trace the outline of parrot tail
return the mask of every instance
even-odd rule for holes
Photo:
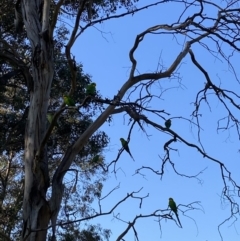
[[[182,226],[180,220],[178,216],[178,214],[176,214],[177,219],[181,228],[182,228]]]
[[[134,162],[135,160],[132,155],[130,151],[130,149],[128,152],[131,157],[133,160]]]

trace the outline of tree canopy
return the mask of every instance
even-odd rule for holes
[[[176,154],[187,149],[191,153],[198,153],[205,160],[218,167],[219,173],[213,177],[221,180],[222,190],[220,200],[229,206],[229,217],[219,221],[219,236],[224,241],[220,228],[229,221],[233,224],[238,223],[240,186],[234,169],[227,159],[212,155],[211,149],[205,133],[211,138],[215,130],[233,132],[235,140],[240,140],[239,101],[239,71],[236,63],[239,53],[240,10],[238,1],[222,1],[218,3],[207,1],[166,1],[148,2],[133,0],[81,0],[38,1],[22,0],[12,1],[2,0],[0,4],[0,136],[1,145],[0,200],[0,235],[3,240],[41,241],[50,240],[109,240],[112,228],[90,222],[91,220],[110,215],[125,224],[124,230],[115,236],[117,241],[123,240],[131,230],[137,240],[141,240],[137,224],[142,220],[154,219],[159,224],[160,232],[163,232],[162,224],[164,220],[174,221],[179,226],[182,215],[194,220],[193,211],[205,210],[198,199],[178,205],[178,200],[174,197],[180,212],[160,205],[153,211],[144,212],[142,208],[150,197],[149,192],[143,193],[143,188],[132,190],[114,202],[107,208],[102,204],[107,200],[119,189],[120,185],[103,192],[103,188],[110,176],[117,177],[120,170],[124,173],[129,167],[121,164],[122,156],[126,150],[137,166],[132,178],[155,176],[163,180],[170,166],[179,177],[201,182],[200,175],[207,169],[199,169],[196,174],[189,174],[187,167],[177,165]],[[122,19],[160,8],[173,12],[166,22],[160,22],[143,30],[137,34],[128,54],[130,65],[126,77],[112,96],[102,94],[98,86],[101,80],[92,77],[84,71],[84,64],[76,62],[82,55],[72,50],[78,40],[90,29],[115,19]],[[138,57],[142,46],[149,38],[168,39],[169,43],[166,47],[171,60],[161,56],[154,70],[148,70],[141,67],[142,57]],[[107,159],[107,149],[111,144],[111,131],[107,132],[102,127],[115,121],[118,116],[123,116],[129,128],[127,136],[119,136],[120,149],[112,160]],[[150,162],[141,161],[132,153],[133,137],[135,130],[140,130],[142,135],[141,139],[151,139],[152,129],[159,140],[159,149],[155,150],[139,144],[139,152],[156,152],[156,159]],[[219,77],[217,81],[213,76],[214,71],[206,66],[205,58],[212,58],[226,65],[232,81]],[[186,97],[170,92],[175,88],[191,88],[196,92],[191,92],[191,112],[181,115],[173,108],[178,104],[180,109],[189,109],[179,103]],[[115,213],[118,208],[132,202],[139,201],[139,209],[131,220],[126,220]],[[193,78],[201,75],[200,84],[194,80],[184,83],[182,76],[190,67],[194,72]],[[212,117],[216,103],[221,106],[221,114],[217,113]],[[170,48],[173,43],[180,48],[176,51]],[[128,142],[120,146],[120,138],[124,138]],[[94,55],[93,58],[101,62],[102,56]],[[112,77],[116,76],[111,70],[104,69]],[[154,51],[158,52],[164,47],[154,46]],[[80,49],[92,49],[90,44]],[[146,54],[144,61],[152,58]],[[163,102],[163,96],[169,103]],[[96,82],[93,90],[91,84]],[[174,40],[170,45],[170,37]],[[185,68],[185,60],[189,61]],[[191,132],[194,138],[187,134]]]

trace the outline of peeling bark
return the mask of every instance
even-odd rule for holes
[[[22,239],[29,241],[45,241],[51,213],[48,202],[46,200],[46,193],[49,186],[48,160],[47,158],[46,147],[39,152],[40,147],[46,131],[46,119],[48,106],[48,102],[50,95],[50,90],[54,72],[53,65],[53,45],[50,36],[46,37],[48,35],[49,7],[50,1],[45,0],[43,6],[41,1],[22,0],[23,18],[27,33],[32,49],[32,64],[33,88],[30,92],[30,102],[29,113],[26,126],[25,139],[25,187],[23,209],[23,224]],[[39,18],[39,11],[45,11],[42,15],[42,19]],[[41,33],[45,34],[45,38]]]

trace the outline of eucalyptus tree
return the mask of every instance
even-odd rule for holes
[[[146,168],[155,174],[163,177],[166,163],[170,163],[174,170],[178,173],[171,158],[174,143],[179,142],[198,151],[205,158],[219,166],[223,185],[223,195],[231,205],[231,217],[236,217],[239,213],[239,205],[230,192],[240,193],[239,187],[225,163],[207,154],[201,141],[200,110],[204,101],[208,101],[209,95],[214,94],[227,112],[225,129],[235,127],[238,134],[239,122],[232,110],[239,111],[239,94],[234,90],[222,88],[213,81],[198,59],[194,51],[197,47],[209,52],[227,62],[232,71],[236,73],[231,57],[239,52],[239,9],[237,1],[223,1],[219,4],[207,1],[160,1],[138,8],[135,1],[105,0],[40,1],[18,0],[14,6],[12,2],[2,1],[3,6],[11,8],[9,16],[3,13],[0,18],[14,19],[15,33],[12,25],[1,26],[1,82],[4,87],[0,93],[3,100],[1,112],[9,106],[19,105],[17,110],[21,115],[4,113],[6,126],[2,132],[1,137],[4,141],[2,151],[6,151],[6,155],[14,151],[23,154],[24,182],[22,240],[46,241],[47,231],[51,227],[51,239],[56,240],[56,226],[69,225],[112,213],[122,202],[135,197],[141,200],[148,197],[136,197],[140,190],[129,193],[109,210],[95,213],[86,207],[78,218],[62,222],[58,217],[61,210],[61,202],[69,200],[71,191],[75,192],[77,179],[70,190],[64,181],[68,173],[81,171],[82,177],[96,166],[104,175],[119,161],[123,148],[118,154],[115,160],[109,163],[104,163],[104,157],[98,164],[90,162],[109,143],[105,133],[99,132],[102,125],[107,121],[111,121],[114,115],[125,112],[130,118],[129,142],[133,128],[138,125],[145,133],[144,123],[170,138],[163,146],[165,152],[160,170],[155,170],[149,166],[137,169],[137,174]],[[111,98],[104,98],[98,91],[94,97],[86,95],[86,86],[91,82],[88,76],[81,75],[81,67],[76,63],[72,47],[81,34],[89,28],[105,21],[126,16],[161,4],[169,4],[169,13],[174,4],[181,4],[183,10],[173,23],[162,23],[148,28],[137,35],[129,54],[131,65],[128,78],[116,94]],[[149,104],[154,99],[160,97],[151,93],[151,87],[165,79],[177,79],[179,68],[186,56],[190,56],[193,65],[205,78],[204,87],[197,93],[191,120],[179,117],[198,127],[198,143],[192,143],[164,123],[169,119],[167,111],[151,108]],[[138,61],[134,55],[147,35],[162,35],[171,35],[176,39],[180,36],[185,38],[185,44],[169,66],[163,66],[159,69],[141,74],[137,71]],[[138,237],[135,225],[141,218],[158,217],[159,222],[163,219],[174,219],[169,210],[161,209],[146,215],[139,214],[127,225],[126,230],[120,234],[117,240],[121,240],[132,228],[137,239]],[[103,184],[99,181],[91,185],[91,193],[100,198]],[[63,100],[63,94],[74,101],[76,106],[68,106]],[[74,23],[71,29],[66,29],[66,19],[70,19]],[[195,209],[194,204],[185,204],[186,209]],[[24,144],[15,143],[20,137],[24,138]],[[93,200],[86,191],[85,199]],[[66,65],[64,69],[58,62],[64,61]],[[72,211],[72,206],[66,204],[65,207],[70,208],[66,212]],[[87,209],[91,215],[83,216]],[[139,97],[131,101],[137,92]],[[120,7],[126,12],[118,13]],[[239,78],[235,73],[236,83]],[[208,12],[209,8],[216,10]],[[84,184],[84,177],[80,180]],[[132,91],[127,95],[128,89]],[[230,53],[225,49],[231,49]],[[94,114],[95,120],[91,120]]]

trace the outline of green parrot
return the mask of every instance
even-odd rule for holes
[[[94,158],[90,161],[93,163],[98,163],[102,162],[103,158],[101,155],[98,155],[94,156]]]
[[[170,209],[174,212],[176,216],[181,228],[182,228],[182,226],[178,216],[177,207],[175,201],[174,202],[173,198],[169,198],[169,205]]]
[[[165,127],[168,129],[170,129],[171,125],[171,119],[168,119],[165,123]]]
[[[53,116],[55,115],[48,113],[47,115],[47,119],[50,124],[51,124],[52,120],[53,120]]]
[[[54,114],[48,113],[47,114],[47,119],[49,123],[50,124],[51,124],[53,120]],[[55,124],[58,128],[59,126],[58,122],[57,121]]]
[[[64,103],[69,106],[75,106],[75,102],[74,101],[71,97],[66,94],[64,94],[63,97]]]
[[[123,147],[125,151],[127,151],[133,160],[135,161],[131,153],[129,148],[128,143],[124,138],[120,138],[121,144],[122,142],[122,147]]]
[[[86,88],[86,94],[91,96],[95,96],[96,94],[96,83],[93,83],[89,84]]]

